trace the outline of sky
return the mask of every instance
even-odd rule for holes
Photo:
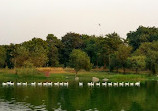
[[[126,34],[130,31],[135,31],[140,25],[153,27],[152,26],[158,27],[158,0],[0,0],[0,45],[8,44],[13,43],[19,43],[30,40],[34,37],[38,37],[45,40],[48,34],[53,34],[59,38],[63,37],[67,32],[74,32],[82,34],[97,35],[105,35],[109,33],[117,32],[121,37],[126,38]]]

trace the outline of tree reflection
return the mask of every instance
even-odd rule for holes
[[[28,104],[26,105],[30,104],[31,109],[37,108],[35,107],[38,106],[44,105],[44,106],[47,110],[60,109],[71,111],[74,110],[81,110],[96,109],[102,111],[106,111],[104,110],[111,111],[109,110],[116,111],[122,111],[120,110],[129,111],[142,111],[146,110],[155,111],[158,109],[158,94],[157,96],[158,90],[158,86],[157,82],[147,82],[140,87],[88,87],[86,86],[82,87],[78,87],[78,84],[74,84],[69,86],[70,87],[33,87],[29,86],[25,87],[0,87],[0,101],[9,101],[11,105],[12,104],[16,104],[18,102],[24,102]]]

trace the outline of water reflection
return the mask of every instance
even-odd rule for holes
[[[0,87],[0,111],[13,110],[47,110],[52,111],[54,110],[59,111],[63,110],[68,111],[77,111],[75,110],[81,111],[85,110],[90,111],[140,111],[157,111],[158,107],[158,86],[157,82],[147,82],[143,84],[142,83],[141,87],[87,87],[86,85],[82,87],[79,87],[77,83],[70,84],[69,87],[54,87],[56,86],[50,87],[34,87],[30,86],[24,87],[26,86],[2,87]]]

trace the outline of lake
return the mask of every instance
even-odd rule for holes
[[[135,86],[131,87],[101,87],[103,86],[97,87],[89,87],[86,85],[82,86],[84,87],[79,87],[77,82],[71,82],[68,87],[63,87],[65,86],[60,87],[54,86],[50,87],[38,86],[4,86],[0,85],[0,111],[21,111],[36,110],[41,111],[45,110],[52,111],[85,111],[157,111],[158,109],[158,82],[148,82],[150,81],[143,83],[142,82],[140,87]]]

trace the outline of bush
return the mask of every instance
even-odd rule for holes
[[[17,68],[16,70],[16,74],[21,75],[33,75],[31,76],[38,74],[42,74],[35,68]]]

